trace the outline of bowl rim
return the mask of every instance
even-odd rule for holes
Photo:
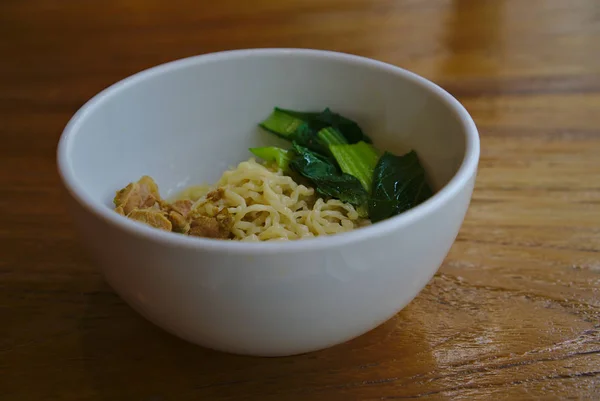
[[[472,176],[476,173],[479,161],[480,147],[478,130],[472,118],[462,104],[448,92],[431,81],[403,68],[370,58],[336,51],[296,48],[257,48],[220,51],[183,58],[157,65],[131,75],[107,87],[88,100],[71,118],[65,127],[60,137],[57,148],[57,168],[63,184],[69,194],[86,210],[113,227],[149,241],[180,248],[210,251],[222,251],[235,254],[265,254],[282,253],[331,248],[348,245],[374,237],[378,237],[400,229],[433,212],[448,202],[467,185]],[[73,138],[77,133],[82,122],[98,107],[116,93],[161,74],[193,65],[240,58],[265,56],[298,56],[311,58],[330,59],[377,69],[413,82],[439,99],[453,112],[463,129],[466,147],[463,160],[459,168],[450,181],[426,201],[398,215],[359,229],[332,235],[288,241],[247,242],[205,238],[190,237],[157,229],[121,216],[102,203],[87,195],[79,186],[75,178],[69,156]]]

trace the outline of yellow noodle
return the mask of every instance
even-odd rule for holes
[[[233,218],[232,234],[236,240],[256,242],[263,241],[292,240],[339,233],[352,230],[370,223],[367,219],[361,219],[353,206],[335,199],[325,200],[316,196],[314,189],[298,184],[290,177],[283,174],[281,170],[272,169],[251,159],[225,172],[213,187],[197,189],[189,188],[183,193],[184,197],[195,202],[193,208],[198,212],[214,217],[225,208]],[[209,195],[216,190],[221,193],[220,200]]]

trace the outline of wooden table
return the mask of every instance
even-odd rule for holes
[[[519,400],[600,399],[600,2],[596,0],[222,0],[217,2],[142,0],[1,0],[0,13],[0,401],[55,400],[166,401],[207,400]],[[303,47],[338,50],[372,57],[410,69],[441,84],[466,105],[480,127],[482,143],[481,167],[473,202],[458,239],[441,270],[416,300],[389,322],[358,339],[331,349],[294,358],[264,359],[225,355],[193,346],[167,334],[139,317],[110,290],[82,251],[63,206],[55,164],[55,147],[61,130],[77,108],[102,88],[139,70],[177,58],[219,50],[249,47]]]

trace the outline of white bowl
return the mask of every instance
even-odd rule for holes
[[[471,199],[479,157],[478,132],[469,114],[452,96],[431,82],[401,68],[373,60],[340,53],[294,49],[253,49],[209,54],[175,61],[138,73],[99,93],[78,111],[64,130],[58,148],[58,167],[69,196],[73,216],[84,243],[111,286],[129,305],[155,324],[188,341],[225,352],[266,356],[282,356],[317,350],[350,340],[380,325],[407,305],[424,287],[442,263],[458,232]],[[424,203],[396,217],[348,233],[281,243],[252,243],[194,238],[154,229],[121,216],[110,208],[116,190],[146,174],[155,178],[163,195],[170,195],[188,185],[215,181],[225,169],[251,157],[248,148],[279,141],[258,129],[256,124],[267,116],[274,106],[304,110],[331,109],[357,120],[379,148],[400,152],[414,148],[423,162],[437,193]]]

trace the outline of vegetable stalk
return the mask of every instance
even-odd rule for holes
[[[351,175],[355,177],[359,180],[366,191],[370,193],[372,185],[374,171],[379,159],[379,155],[376,149],[370,144],[361,141],[355,144],[344,144],[330,145],[329,149],[343,172]]]
[[[287,150],[276,147],[258,147],[248,149],[256,156],[270,163],[275,163],[281,170],[285,172],[289,172],[289,164],[294,156],[294,152],[290,150]]]
[[[259,125],[266,130],[271,132],[285,139],[292,140],[294,139],[294,135],[299,127],[304,123],[304,121],[281,110],[276,108],[269,116],[266,120],[262,121]]]

